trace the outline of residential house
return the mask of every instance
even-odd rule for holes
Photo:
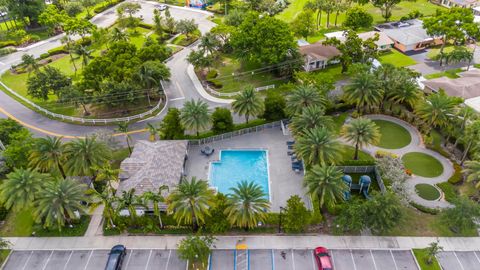
[[[378,34],[378,40],[374,42],[377,46],[377,50],[380,51],[385,51],[389,50],[393,47],[394,43],[394,41],[388,37],[385,33],[376,31],[368,31],[370,32],[357,33],[358,37],[364,41],[370,38],[374,38],[376,34],[377,36]],[[343,42],[346,38],[345,37],[345,31],[336,31],[338,32],[334,32],[325,34],[326,38],[332,38],[334,37],[338,39]]]
[[[306,72],[323,69],[330,64],[338,63],[339,61],[334,58],[341,54],[339,50],[333,46],[325,45],[319,42],[316,43],[302,46],[299,47],[300,54],[304,57],[304,63],[303,67]]]
[[[467,8],[472,8],[476,7],[479,4],[477,0],[441,0],[441,5],[448,8],[454,7]]]
[[[388,37],[394,41],[394,47],[402,52],[406,52],[417,51],[422,50],[429,46],[441,44],[443,42],[441,38],[433,37],[427,34],[426,30],[423,27],[423,22],[414,18],[413,20],[409,20],[400,22],[396,22],[386,23],[375,26],[375,30],[385,33]]]

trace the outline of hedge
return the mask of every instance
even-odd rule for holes
[[[463,180],[462,167],[458,164],[456,162],[452,162],[454,167],[455,172],[454,173],[449,179],[448,182],[452,184],[456,184],[462,181]]]
[[[424,213],[430,214],[432,215],[436,215],[441,212],[440,211],[440,210],[423,206],[411,201],[410,204],[410,205],[414,207],[420,211]]]
[[[18,51],[15,48],[0,48],[0,56],[2,56]]]
[[[142,28],[144,28],[150,30],[154,29],[153,28],[153,25],[145,23],[146,22],[141,22],[137,25]]]
[[[345,160],[341,162],[337,165],[348,166],[371,166],[376,164],[374,160]]]
[[[437,185],[442,191],[444,193],[444,197],[446,201],[451,202],[453,202],[457,197],[458,196],[454,186],[450,183],[448,182],[438,183]]]
[[[93,9],[94,13],[100,13],[108,9],[109,8],[114,6],[126,0],[112,0],[108,3],[105,3],[102,5],[95,8]]]
[[[9,46],[17,46],[17,42],[16,42],[12,40],[8,40],[6,41],[0,41],[0,48],[6,47]]]
[[[47,51],[47,52],[49,55],[50,56],[64,53],[68,53],[68,51],[64,48],[66,47],[62,46],[60,47],[54,48]]]

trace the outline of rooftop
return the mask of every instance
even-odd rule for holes
[[[340,51],[336,48],[334,46],[324,45],[322,43],[318,42],[313,44],[302,46],[299,47],[299,50],[302,55],[307,55],[315,59],[322,60],[329,60],[335,57],[336,56],[340,55]]]
[[[434,91],[438,91],[443,88],[448,95],[453,96],[461,97],[467,99],[474,98],[480,96],[480,69],[471,69],[471,70],[457,74],[461,77],[460,78],[452,79],[447,77],[443,77],[424,81],[423,84],[427,87]]]
[[[374,27],[377,31],[385,32],[390,38],[398,42],[407,46],[417,44],[417,43],[427,41],[432,39],[432,37],[428,35],[425,29],[423,29],[423,22],[414,18],[413,20],[409,20],[400,22],[395,22],[380,24]]]
[[[394,43],[393,40],[389,38],[387,34],[383,32],[374,31],[370,31],[368,32],[358,33],[358,37],[365,41],[366,40],[370,38],[374,38],[377,33],[379,36],[379,40],[375,42],[377,46],[381,47],[382,46],[391,45]],[[331,38],[335,37],[336,38],[343,42],[345,39],[345,31],[336,31],[338,32],[333,32],[325,34],[326,38]]]
[[[179,183],[184,171],[184,163],[187,152],[188,141],[179,140],[150,142],[148,141],[140,140],[136,142],[133,152],[130,157],[124,160],[121,164],[121,172],[119,177],[121,181],[119,185],[118,192],[125,191],[135,188],[136,194],[142,194],[147,191],[158,191],[159,186],[166,185],[171,189]]]

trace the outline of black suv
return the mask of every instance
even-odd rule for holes
[[[105,270],[119,270],[123,267],[122,266],[123,261],[126,254],[126,247],[123,245],[115,245],[110,251]]]

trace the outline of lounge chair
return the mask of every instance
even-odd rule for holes
[[[214,153],[214,149],[209,147],[210,146],[205,146],[202,150],[201,148],[201,153],[207,156],[207,157]]]
[[[287,151],[287,155],[291,156],[294,155],[294,151]]]
[[[293,150],[293,145],[288,145],[288,149],[291,150]]]
[[[287,141],[286,144],[288,145],[292,145],[296,142],[294,141]]]

